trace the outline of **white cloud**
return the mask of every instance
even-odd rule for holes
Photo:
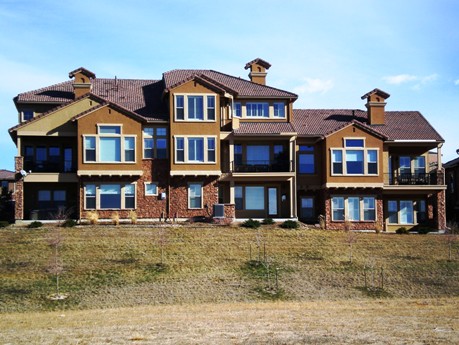
[[[297,94],[310,93],[319,93],[323,94],[327,92],[333,88],[334,84],[332,80],[325,80],[317,78],[305,78],[305,83],[301,85],[294,88],[294,92],[299,93]]]
[[[458,79],[454,81],[455,86],[456,85],[459,85],[459,79]]]
[[[381,78],[389,84],[393,84],[397,85],[408,82],[418,80],[418,77],[412,75],[406,74],[401,74],[399,75],[382,77],[384,78]]]

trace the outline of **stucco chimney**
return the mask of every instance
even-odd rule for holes
[[[259,58],[256,59],[249,62],[245,65],[245,69],[250,69],[249,77],[252,82],[263,85],[266,85],[266,78],[267,72],[266,72],[271,66],[271,64]]]
[[[82,67],[81,67],[69,73],[69,78],[74,78],[73,84],[75,99],[81,96],[91,92],[92,84],[92,80],[96,77],[94,73]]]
[[[367,109],[367,116],[369,125],[385,125],[385,111],[386,99],[391,96],[387,93],[377,88],[362,96],[361,99],[367,99],[367,103],[365,105]]]

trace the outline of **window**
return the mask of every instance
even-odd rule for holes
[[[274,112],[274,117],[285,118],[285,104],[283,103],[275,103],[273,104]]]
[[[96,207],[96,186],[94,185],[89,185],[89,184],[85,186],[85,208],[88,209],[95,209]]]
[[[136,184],[126,184],[114,183],[106,184],[87,184],[84,186],[85,200],[85,209],[134,209],[136,201]]]
[[[51,166],[50,168],[54,170],[59,169],[60,161],[61,161],[60,152],[60,148],[58,147],[53,146],[48,148],[48,161]]]
[[[216,148],[216,137],[175,137],[175,163],[215,163],[217,155]]]
[[[365,148],[365,139],[345,138],[344,141],[344,149],[341,148],[331,149],[331,158],[332,164],[331,169],[332,175],[378,175],[378,149]]]
[[[388,223],[395,224],[399,223],[398,222],[398,203],[397,201],[389,200],[388,203]]]
[[[211,162],[215,162],[215,138],[207,138],[207,143],[208,161]]]
[[[344,198],[342,197],[333,197],[332,200],[332,220],[335,221],[344,221],[345,217],[344,212]]]
[[[215,121],[216,115],[216,99],[215,95],[208,95],[190,94],[185,95],[175,95],[175,119],[181,121]]]
[[[207,119],[212,121],[215,120],[215,96],[207,96]]]
[[[242,106],[240,102],[235,102],[234,105],[234,116],[237,117],[242,117]]]
[[[314,174],[315,172],[314,161],[314,147],[312,146],[300,145],[299,148],[299,173],[304,174]]]
[[[59,209],[60,208],[65,208],[66,204],[66,191],[64,190],[57,190],[53,191],[53,196],[54,206]]]
[[[204,162],[204,139],[202,138],[195,138],[191,137],[193,138],[188,138],[188,161],[193,162]]]
[[[47,161],[47,149],[46,147],[38,146],[35,151],[35,159],[37,171],[38,170],[44,171],[44,167]]]
[[[342,151],[340,150],[332,150],[332,174],[342,174],[343,172],[342,155]]]
[[[246,103],[247,118],[248,117],[269,117],[269,105],[266,101],[261,103]]]
[[[135,136],[122,135],[122,125],[98,125],[98,134],[93,136],[84,136],[83,142],[84,150],[84,162],[117,163],[128,162],[130,163],[135,162]]]
[[[347,219],[350,221],[376,221],[376,202],[374,197],[370,197],[352,196],[346,197],[336,196],[332,198],[332,221],[343,221]]]
[[[414,218],[413,201],[401,200],[400,203],[400,224],[413,224],[414,222]]]
[[[424,222],[427,220],[426,205],[426,201],[424,200],[420,200],[416,202],[417,210],[417,222],[420,223]]]
[[[121,186],[117,184],[100,184],[100,209],[121,209]]]
[[[411,175],[411,161],[410,157],[406,156],[402,156],[399,158],[400,166],[400,173],[402,176],[405,175]]]
[[[242,163],[242,145],[240,144],[234,144],[234,163],[235,163],[237,167],[237,165],[241,165]]]
[[[39,209],[47,209],[51,207],[51,191],[47,190],[39,190],[38,193],[38,205]]]
[[[311,197],[302,197],[301,200],[301,204],[300,217],[304,219],[313,219],[314,217],[314,199]]]
[[[22,121],[26,121],[31,120],[34,116],[34,112],[31,110],[26,110],[22,111]]]
[[[373,197],[364,197],[363,200],[363,206],[364,216],[363,220],[366,221],[372,221],[376,220],[375,207],[375,198]]]
[[[378,173],[377,150],[368,150],[367,153],[367,168],[368,174],[373,174],[377,175]]]
[[[415,202],[412,200],[388,200],[388,223],[393,224],[415,224],[414,213],[414,206]],[[418,211],[420,206],[418,202]]]
[[[248,210],[264,210],[265,208],[265,199],[264,195],[265,189],[263,186],[246,186],[245,189],[245,209]]]
[[[145,195],[148,196],[154,196],[158,195],[158,191],[157,184],[155,183],[147,182],[149,183],[145,183]]]
[[[167,132],[166,128],[162,127],[153,128],[151,127],[147,127],[143,129],[144,154],[143,159],[153,158],[157,158],[162,159],[167,158]]]
[[[188,188],[189,202],[189,208],[195,209],[199,209],[202,208],[202,184],[200,183],[190,183]]]
[[[96,160],[96,138],[92,136],[87,136],[89,137],[85,137],[85,161],[88,162],[95,162]]]
[[[270,160],[270,146],[268,145],[247,145],[246,151],[247,159],[247,164],[251,165],[264,164],[269,164]]]
[[[425,157],[423,156],[419,156],[414,158],[414,172],[417,178],[418,177],[422,177],[424,176],[426,172]]]

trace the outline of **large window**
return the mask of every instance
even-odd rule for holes
[[[190,183],[188,187],[188,207],[192,209],[199,209],[203,207],[202,204],[202,184],[200,183]]]
[[[46,210],[50,211],[53,210],[57,210],[61,208],[65,208],[66,204],[66,190],[38,190],[38,208],[41,210]]]
[[[424,221],[427,219],[426,206],[426,201],[421,199],[422,200],[390,200],[387,202],[388,216],[388,224],[405,224],[407,225],[419,223]]]
[[[143,152],[143,158],[157,158],[162,159],[167,158],[167,132],[166,128],[162,127],[152,128],[154,127],[147,127],[143,129],[143,141],[144,145]]]
[[[239,186],[234,186],[235,198],[235,204],[236,210],[266,210],[265,187],[263,186]]]
[[[217,155],[216,144],[216,137],[175,137],[175,163],[215,163]]]
[[[130,184],[110,183],[108,184],[103,183],[99,184],[86,184],[84,189],[85,197],[85,209],[135,209],[136,198],[135,193],[136,188],[135,184]]]
[[[84,159],[85,163],[95,162],[104,163],[131,163],[135,162],[136,152],[136,140],[134,135],[122,135],[122,129],[121,125],[98,125],[98,134],[93,136],[84,136],[83,142],[84,148]]]
[[[331,151],[331,165],[332,175],[378,175],[378,149],[366,148],[364,139],[352,138],[344,138],[344,148],[333,148]]]
[[[186,94],[183,95],[179,94],[175,96],[175,119],[181,121],[215,121],[216,113],[216,99],[215,95]]]
[[[300,217],[304,219],[314,219],[315,214],[314,209],[314,198],[312,197],[301,197],[301,202]]]
[[[300,145],[299,148],[299,173],[304,174],[314,174],[315,172],[314,155],[314,147],[312,146]]]
[[[257,103],[253,102],[248,102],[247,104],[246,102],[246,107],[247,117],[269,117],[269,103],[265,102],[261,102]]]
[[[350,196],[346,197],[342,196],[333,196],[331,200],[332,208],[332,221],[342,221],[346,220],[353,221],[376,221],[376,202],[374,197]]]

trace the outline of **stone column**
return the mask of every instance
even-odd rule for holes
[[[24,204],[23,206],[24,200],[24,185],[23,176],[19,174],[19,178],[16,182],[15,203],[15,220],[23,220],[24,218],[24,209],[23,211]],[[23,165],[24,159],[22,156],[18,156],[16,157],[15,158],[15,171],[18,172],[22,170],[23,170]]]

